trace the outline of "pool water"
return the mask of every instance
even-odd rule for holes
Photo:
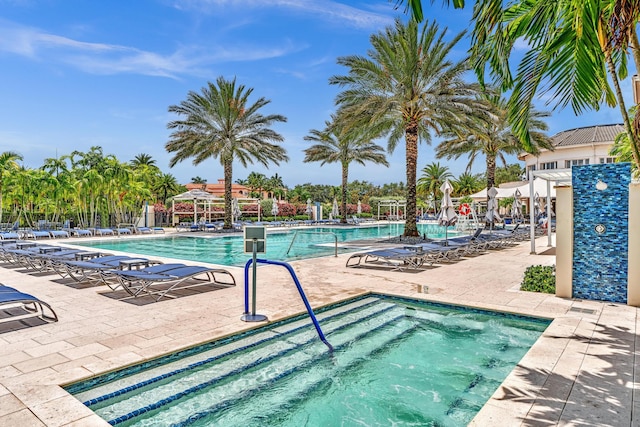
[[[231,266],[243,266],[252,256],[244,253],[242,232],[235,236],[214,236],[197,237],[185,233],[163,238],[135,239],[117,239],[87,242],[74,242],[75,244],[105,250],[115,250],[149,256],[159,256]],[[400,235],[404,230],[404,224],[383,224],[385,225],[346,227],[320,227],[268,232],[266,246],[267,252],[259,256],[272,260],[285,261],[332,255],[335,253],[335,235],[340,243],[347,243],[355,240],[382,239]],[[445,228],[434,224],[418,224],[418,231],[429,238],[445,238]],[[363,248],[339,245],[339,253],[352,252]],[[446,231],[450,236],[454,234],[453,230]],[[297,230],[295,242],[291,245]]]
[[[112,425],[127,426],[332,426],[336,425],[351,426],[466,426],[546,328],[549,320],[531,318],[379,295],[367,295],[324,309],[318,316],[327,339],[336,348],[332,354],[319,339],[307,315],[276,323],[242,334],[69,386],[67,390]]]

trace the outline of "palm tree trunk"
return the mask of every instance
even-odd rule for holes
[[[417,237],[418,235],[416,220],[416,187],[417,165],[417,158],[418,152],[417,148],[418,134],[418,125],[414,120],[405,127],[406,155],[406,171],[407,187],[406,214],[404,236]]]
[[[225,204],[224,229],[229,229],[233,228],[232,221],[233,223],[232,214],[232,160],[225,160],[223,168],[224,168],[225,188],[224,192]]]
[[[487,190],[490,188],[495,186],[495,177],[496,163],[496,159],[495,155],[487,155],[486,158],[487,181]]]
[[[640,44],[638,40],[638,36],[634,25],[631,28],[631,35],[630,40],[631,50],[636,68],[636,73],[640,72]]]
[[[616,71],[610,52],[605,50],[604,52],[607,64],[615,89],[616,95],[626,131],[627,132],[633,155],[636,165],[640,168],[640,149],[638,146],[637,136],[633,130],[625,104]]]
[[[342,163],[342,183],[341,196],[342,214],[341,223],[347,223],[347,198],[348,176],[348,164]]]

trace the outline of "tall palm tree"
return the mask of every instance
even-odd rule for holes
[[[420,191],[431,194],[435,205],[434,207],[437,211],[438,207],[437,201],[438,196],[441,192],[440,188],[445,181],[453,177],[447,166],[441,166],[438,162],[434,162],[427,165],[422,169],[422,174],[417,184]]]
[[[252,193],[255,193],[258,199],[263,199],[263,191],[268,184],[266,176],[264,174],[253,171],[247,176],[247,185]]]
[[[320,162],[321,166],[327,163],[340,163],[342,168],[341,195],[342,212],[341,223],[347,223],[347,195],[349,166],[353,162],[363,165],[367,162],[388,166],[383,147],[371,142],[369,137],[364,133],[356,129],[346,131],[344,126],[336,116],[332,114],[331,121],[325,122],[325,129],[321,130],[312,129],[309,135],[303,138],[308,141],[317,143],[304,150],[305,154],[304,162]]]
[[[527,131],[531,136],[531,143],[527,150],[509,125],[507,101],[503,98],[496,96],[489,96],[489,115],[482,120],[478,120],[476,128],[469,128],[461,133],[445,133],[447,139],[441,142],[436,148],[436,158],[458,159],[462,155],[469,157],[467,168],[468,172],[478,156],[484,156],[486,164],[487,189],[495,186],[495,179],[496,163],[498,159],[506,166],[505,154],[515,155],[524,151],[533,154],[537,154],[541,148],[552,149],[551,140],[544,132],[549,128],[542,118],[550,116],[548,112],[539,112],[534,109],[529,109],[528,127]]]
[[[419,139],[431,143],[431,132],[440,133],[445,130],[467,126],[475,112],[482,109],[475,97],[479,90],[478,85],[466,82],[463,77],[470,67],[467,59],[455,63],[447,58],[464,33],[457,34],[450,42],[445,42],[446,28],[441,32],[435,23],[426,23],[421,29],[413,19],[405,25],[398,19],[392,27],[371,36],[372,49],[368,53],[369,58],[356,55],[338,58],[338,63],[349,68],[349,75],[332,77],[329,83],[348,88],[338,95],[337,103],[344,112],[345,119],[359,126],[369,126],[373,132],[388,136],[388,150],[392,153],[403,136],[406,152],[407,213],[404,236],[418,236],[416,221],[416,175]]]
[[[243,85],[236,86],[236,80],[227,80],[223,77],[219,77],[214,84],[210,82],[198,93],[190,91],[186,99],[179,104],[170,106],[168,111],[179,115],[181,119],[169,122],[167,126],[173,130],[165,147],[169,153],[175,153],[170,162],[170,168],[188,158],[193,158],[193,164],[197,165],[210,158],[217,158],[223,167],[225,183],[225,215],[224,228],[232,228],[232,200],[233,162],[238,161],[244,167],[256,161],[268,167],[270,161],[278,165],[280,161],[289,161],[285,149],[275,143],[284,141],[283,136],[270,128],[275,122],[287,122],[283,115],[261,115],[260,110],[271,102],[261,97],[254,104],[249,104],[248,99],[254,90]]]
[[[19,168],[19,164],[16,162],[23,160],[23,156],[18,153],[13,151],[6,151],[0,154],[0,223],[2,222],[3,210],[3,194],[4,178],[11,173],[17,171]]]

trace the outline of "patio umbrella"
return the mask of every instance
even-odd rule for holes
[[[279,208],[277,200],[274,197],[272,200],[272,206],[271,213],[277,220],[277,216],[279,212]]]
[[[491,187],[487,193],[489,197],[487,205],[486,221],[490,223],[492,229],[494,222],[502,220],[498,212],[499,206],[496,197],[498,191],[495,187]]]
[[[334,198],[331,213],[332,219],[334,219],[338,217],[340,213],[339,214],[339,209],[337,200],[338,199]]]
[[[313,213],[312,201],[309,197],[306,202],[306,212],[309,216],[309,219],[311,219],[312,211]]]
[[[238,220],[242,213],[240,209],[239,204],[238,198],[233,198],[232,201],[232,212],[233,220],[234,222]]]
[[[522,203],[520,199],[521,193],[517,188],[516,190],[513,197],[514,197],[514,201],[511,208],[511,215],[514,220],[518,219],[522,219]]]
[[[361,202],[362,201],[358,200],[357,205],[357,214],[361,214],[362,212],[362,207]]]
[[[456,224],[458,217],[455,211],[451,197],[451,193],[453,188],[447,179],[440,188],[443,193],[443,198],[441,204],[441,210],[438,216],[438,224],[445,227],[445,245],[448,244],[448,227]]]

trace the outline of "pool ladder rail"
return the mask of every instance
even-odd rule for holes
[[[292,248],[295,241],[299,233],[306,234],[321,234],[325,235],[329,234],[333,235],[334,239],[334,256],[337,257],[338,255],[338,239],[337,235],[333,232],[325,231],[318,231],[300,230],[296,230],[293,237],[288,249],[285,255],[289,255],[289,253]]]
[[[264,264],[281,266],[287,269],[293,280],[315,328],[320,339],[328,348],[330,353],[333,353],[334,348],[327,340],[323,332],[312,308],[310,305],[298,278],[293,269],[288,263],[277,261],[262,259],[255,259],[256,264]],[[245,280],[245,314],[249,314],[249,269],[254,260],[250,258],[245,265],[244,282]]]

